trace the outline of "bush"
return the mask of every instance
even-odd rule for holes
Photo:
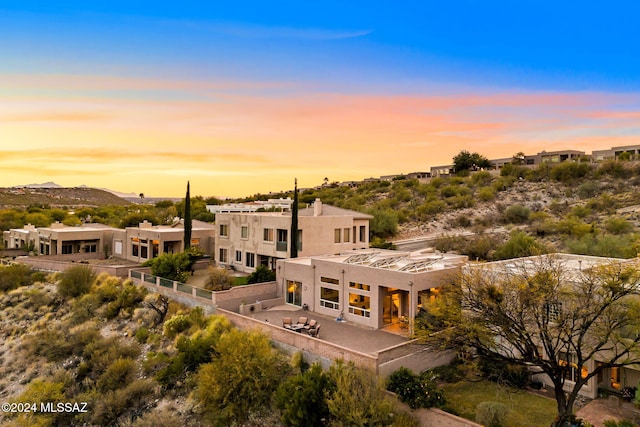
[[[326,373],[323,372],[322,367],[318,364],[314,364],[310,369],[289,378],[284,382],[280,384],[276,393],[276,405],[280,409],[282,422],[287,426],[319,426],[324,424],[323,420],[328,419],[330,414],[324,396],[335,387]]]
[[[73,266],[64,271],[60,280],[57,285],[58,292],[64,297],[69,297],[74,298],[85,294],[89,292],[93,283],[96,278],[96,273],[90,268],[86,266]]]
[[[402,367],[390,375],[388,381],[387,390],[396,393],[401,401],[409,405],[412,409],[423,408],[438,407],[444,405],[445,401],[443,391],[438,389],[436,383],[434,374],[428,371],[420,375],[415,374],[406,368]]]
[[[94,411],[90,414],[95,425],[103,426],[120,425],[118,419],[125,416],[140,413],[142,409],[148,405],[150,399],[154,396],[156,386],[152,380],[146,379],[142,379],[131,382],[126,388],[108,392],[101,396],[95,403]]]
[[[612,234],[620,235],[621,234],[625,234],[633,231],[633,225],[625,219],[617,217],[613,217],[608,219],[605,223],[604,227],[606,231]]]
[[[528,220],[531,212],[530,209],[522,205],[516,204],[510,206],[505,210],[504,215],[505,220],[510,223],[517,223],[517,224],[525,222]]]
[[[21,286],[31,285],[34,281],[31,268],[25,265],[16,263],[6,266],[0,266],[0,291],[7,291],[15,289]]]
[[[170,280],[185,282],[190,274],[193,260],[188,253],[180,253],[176,254],[164,253],[159,256],[147,261],[142,265],[151,267],[152,274]]]
[[[567,183],[586,177],[591,170],[591,165],[585,163],[568,162],[563,162],[552,167],[550,174],[551,179],[561,182]]]
[[[509,240],[502,245],[498,246],[494,254],[494,258],[498,260],[509,259],[528,256],[539,255],[547,252],[546,246],[538,242],[532,237],[521,231],[515,231],[511,233]]]
[[[135,379],[136,369],[136,363],[134,360],[126,358],[119,358],[109,365],[105,372],[100,376],[97,382],[97,389],[102,393],[120,388],[128,384]]]
[[[530,381],[530,374],[526,367],[513,364],[505,364],[482,356],[479,360],[479,368],[484,377],[491,381],[506,384],[513,387],[523,389],[527,387]]]
[[[502,427],[506,426],[506,417],[509,410],[505,403],[487,401],[479,404],[476,408],[476,416],[475,421],[486,427]]]
[[[276,275],[274,271],[270,270],[267,266],[259,265],[253,273],[248,276],[248,284],[258,283],[271,282],[276,280]]]

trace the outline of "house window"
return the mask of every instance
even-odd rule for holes
[[[359,241],[362,242],[366,242],[367,240],[366,226],[360,226],[359,229]]]
[[[272,229],[267,228],[263,229],[263,241],[269,242],[273,242],[274,240],[274,230]]]
[[[241,263],[242,261],[242,252],[236,250],[235,253],[235,259],[237,263]]]
[[[559,352],[558,357],[558,363],[560,366],[565,368],[565,378],[566,380],[575,382],[579,379],[578,374],[583,378],[586,378],[588,374],[588,370],[585,365],[579,368],[576,362],[576,358],[575,354],[563,352]]]
[[[339,310],[339,290],[330,288],[320,287],[320,306],[336,310]]]
[[[360,283],[356,282],[349,282],[349,287],[351,288],[358,289],[366,291],[370,291],[370,285]]]
[[[287,280],[287,284],[286,301],[288,304],[292,304],[298,306],[302,306],[302,302],[301,298],[302,294],[302,282]]]
[[[288,245],[288,230],[284,229],[277,229],[277,234],[276,251],[287,251]]]
[[[251,268],[255,267],[255,255],[254,253],[246,252],[245,257],[246,262],[245,263],[246,266]]]
[[[219,233],[220,237],[228,237],[228,224],[220,224],[219,227]]]
[[[558,321],[562,313],[562,303],[560,302],[556,302],[554,303],[549,303],[545,304],[545,307],[547,315],[549,320],[553,322]]]
[[[248,226],[244,225],[242,226],[241,227],[241,238],[244,239],[248,239]]]
[[[354,293],[349,293],[349,313],[360,316],[368,318],[370,317],[370,298],[371,297]]]
[[[349,243],[350,239],[350,228],[344,228],[343,233],[343,242],[345,243]]]
[[[339,285],[339,281],[340,280],[327,277],[321,276],[320,281],[325,283],[329,283],[335,285]]]
[[[141,254],[140,256],[141,258],[148,259],[148,246],[141,246],[140,249]]]
[[[298,236],[297,247],[298,251],[302,251],[302,230],[298,230]]]
[[[334,243],[341,243],[341,229],[338,228],[334,230]]]
[[[139,245],[137,243],[133,243],[135,244],[132,244],[132,256],[137,257],[139,256]]]
[[[355,226],[353,226],[352,233],[352,243],[356,243],[356,233],[357,227]]]
[[[62,254],[69,254],[73,253],[73,245],[71,244],[62,244]]]
[[[224,248],[220,248],[219,251],[219,262],[222,263],[227,263],[228,261],[228,249]]]

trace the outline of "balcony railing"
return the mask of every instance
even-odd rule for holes
[[[287,243],[288,242],[277,242],[276,245],[276,250],[279,251],[287,251],[288,246]]]

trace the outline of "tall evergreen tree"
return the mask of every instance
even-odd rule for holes
[[[188,180],[185,199],[184,212],[184,250],[187,251],[189,250],[191,245],[192,225],[191,211],[190,190],[190,184]]]
[[[297,258],[298,254],[298,198],[297,179],[296,177],[294,187],[294,197],[292,209],[291,232],[291,241],[290,258]]]

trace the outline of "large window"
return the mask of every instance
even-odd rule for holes
[[[368,318],[370,317],[370,298],[371,297],[354,293],[349,293],[349,313],[360,316]]]
[[[586,378],[588,374],[588,369],[583,365],[580,369],[576,363],[576,358],[575,354],[568,353],[564,352],[559,352],[558,359],[559,365],[565,367],[565,379],[573,382],[577,381],[580,375],[584,378]]]
[[[302,306],[302,302],[301,298],[302,294],[302,286],[301,282],[288,280],[287,281],[286,303],[291,304],[298,306]]]
[[[336,310],[339,310],[339,290],[330,288],[320,287],[320,306]]]
[[[284,229],[277,229],[277,235],[276,250],[279,251],[287,251],[288,249],[288,230]]]
[[[343,231],[343,242],[345,243],[349,243],[350,239],[350,228],[344,228]]]
[[[228,224],[220,224],[219,227],[219,236],[222,237],[228,237]]]
[[[219,262],[223,263],[227,263],[228,261],[228,249],[224,248],[219,248]]]
[[[245,263],[246,266],[251,268],[255,267],[255,254],[250,252],[246,252],[245,257],[246,262]]]
[[[241,263],[242,261],[242,252],[237,250],[235,252],[235,259],[237,263]]]
[[[337,228],[335,229],[334,230],[334,243],[341,243],[341,229]]]
[[[248,226],[244,225],[242,226],[241,227],[241,239],[248,239]]]
[[[263,241],[269,242],[273,242],[274,240],[274,231],[273,229],[265,228],[263,230]]]
[[[370,285],[356,282],[349,282],[349,287],[351,288],[358,289],[366,291],[370,291]]]

